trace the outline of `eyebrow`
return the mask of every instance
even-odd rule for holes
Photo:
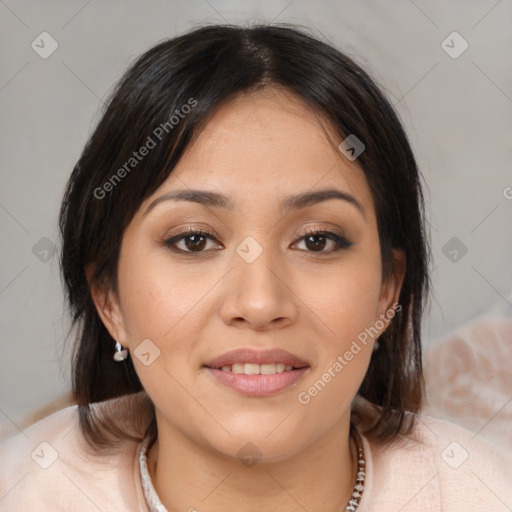
[[[365,211],[361,203],[353,196],[345,192],[335,189],[330,188],[315,191],[286,196],[282,198],[281,203],[284,210],[288,212],[292,210],[303,209],[309,206],[333,199],[343,200],[357,208],[362,215],[366,218]],[[172,200],[175,201],[186,201],[198,203],[206,207],[221,208],[229,210],[233,210],[235,204],[233,200],[219,193],[209,191],[188,189],[169,192],[157,198],[149,204],[144,213],[146,215],[161,202]]]

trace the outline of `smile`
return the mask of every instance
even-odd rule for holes
[[[304,374],[309,370],[309,366],[298,368],[277,363],[279,364],[272,364],[261,365],[253,364],[235,364],[231,366],[226,366],[220,369],[205,367],[205,370],[213,377],[215,382],[225,388],[235,391],[240,394],[250,397],[262,397],[276,394],[297,384],[299,380],[303,378]],[[263,366],[263,373],[260,372]],[[237,369],[242,371],[236,372]],[[231,368],[235,368],[233,372]]]
[[[294,369],[292,365],[287,365],[284,363],[257,364],[251,363],[234,363],[236,364],[222,366],[220,369],[226,372],[230,372],[238,374],[253,375],[272,375],[277,373],[281,373],[285,371],[289,371]]]
[[[220,355],[208,361],[203,367],[214,379],[215,383],[246,396],[259,397],[275,394],[296,384],[310,368],[309,363],[304,359],[294,354],[278,348],[263,350],[258,350],[247,347],[234,350]]]

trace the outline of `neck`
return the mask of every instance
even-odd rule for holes
[[[159,498],[169,511],[178,510],[200,510],[204,512],[226,511],[236,502],[239,512],[278,509],[285,511],[343,511],[352,493],[357,467],[357,457],[349,437],[349,423],[347,418],[306,448],[279,462],[257,462],[253,467],[246,467],[238,460],[218,452],[209,447],[200,446],[181,432],[158,420],[157,415],[158,437],[148,451],[147,457],[149,474]]]

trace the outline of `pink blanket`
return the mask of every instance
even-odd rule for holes
[[[512,296],[497,307],[435,342],[425,352],[425,376],[428,404],[425,413],[432,416],[450,421],[486,438],[504,450],[512,451],[512,305]]]

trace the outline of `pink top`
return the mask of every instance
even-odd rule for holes
[[[112,512],[164,512],[147,472],[144,450],[149,439],[142,441],[122,441],[115,450],[108,453],[89,452],[78,426],[77,406],[70,406],[42,419],[15,436],[0,443],[0,511],[77,512],[99,511]],[[457,511],[510,511],[512,507],[512,457],[498,448],[470,432],[443,421],[421,416],[413,433],[392,444],[380,445],[362,436],[366,462],[366,481],[362,499],[358,508],[358,512]],[[129,418],[132,401],[147,400],[147,395],[143,392],[95,404],[94,408],[101,413],[113,414],[143,440],[145,432]]]

